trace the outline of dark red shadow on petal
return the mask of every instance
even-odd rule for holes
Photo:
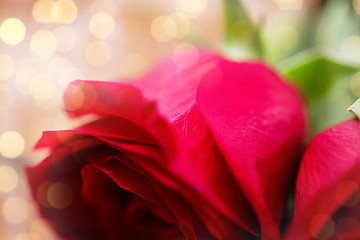
[[[38,204],[41,216],[47,220],[61,237],[68,239],[105,239],[105,235],[98,226],[99,224],[96,211],[93,206],[89,205],[81,196],[82,179],[79,173],[83,164],[75,160],[73,154],[73,146],[65,146],[53,152],[51,156],[45,159],[42,163],[35,167],[28,167],[26,170],[28,181],[32,191],[33,198]],[[100,152],[102,148],[99,149],[93,149]]]
[[[176,220],[172,214],[171,210],[167,208],[158,194],[145,178],[127,167],[117,160],[114,159],[99,165],[88,165],[82,171],[82,176],[84,180],[83,194],[86,199],[97,207],[98,211],[99,219],[101,219],[101,225],[107,235],[107,239],[184,239]]]
[[[48,143],[54,149],[51,155],[38,166],[27,169],[28,177],[33,193],[33,197],[38,203],[42,216],[50,222],[53,227],[60,235],[69,239],[86,239],[88,226],[99,233],[94,235],[90,230],[91,239],[113,239],[119,239],[118,234],[122,234],[122,239],[142,238],[142,236],[136,235],[138,231],[121,228],[118,224],[124,214],[130,215],[139,220],[138,208],[134,208],[134,211],[127,212],[123,209],[116,207],[121,201],[112,204],[108,203],[119,198],[125,190],[129,193],[133,191],[146,200],[149,205],[145,210],[151,209],[149,216],[170,230],[167,236],[164,230],[160,231],[166,235],[163,239],[184,239],[195,239],[202,238],[211,239],[211,236],[199,220],[193,216],[186,202],[179,192],[170,189],[153,178],[154,174],[136,164],[142,161],[154,162],[155,155],[143,157],[144,151],[133,152],[127,148],[123,149],[117,149],[108,141],[102,141],[100,137],[96,138],[82,134],[77,131],[63,131],[59,132],[47,132],[39,145],[43,147]],[[72,189],[72,204],[79,203],[82,207],[75,205],[71,205],[66,208],[54,209],[46,200],[46,192],[39,194],[39,189],[47,191],[51,184],[65,181]],[[98,189],[102,190],[111,189],[100,179],[80,176],[81,169],[88,169],[89,164],[95,164],[111,182],[111,186],[117,185],[113,190],[107,190],[115,194],[106,194],[92,195],[86,194],[86,189]],[[128,140],[115,139],[116,144],[122,141],[123,147],[129,144]],[[151,182],[154,187],[141,181],[147,178],[151,178],[147,183]],[[119,172],[119,165],[128,170],[124,172]],[[99,214],[99,206],[106,206],[101,212],[101,218]],[[167,206],[168,212],[157,209]],[[142,239],[151,239],[147,232]],[[150,227],[147,231],[148,233],[152,228],[154,233],[157,228]],[[173,223],[176,219],[176,225],[172,224],[166,226],[167,222]],[[114,160],[110,160],[115,158],[118,165],[113,166]],[[97,204],[93,203],[98,196]],[[139,143],[143,148],[145,143]],[[170,237],[169,233],[176,233]],[[196,222],[196,231],[193,229]],[[129,143],[134,146],[134,141]],[[149,145],[150,150],[154,145]],[[153,238],[158,240],[158,235]],[[155,151],[160,151],[155,147]],[[116,193],[119,188],[120,192]]]

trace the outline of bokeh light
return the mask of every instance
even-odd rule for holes
[[[66,58],[58,56],[53,58],[48,62],[47,63],[46,70],[46,74],[47,74],[51,76],[59,76],[63,70],[67,68],[72,66],[71,61],[67,58]]]
[[[175,21],[176,25],[176,32],[174,37],[177,38],[182,38],[186,36],[190,31],[191,24],[189,18],[184,14],[179,13],[175,13],[168,16],[170,17]]]
[[[269,24],[265,30],[265,34],[268,40],[266,43],[269,46],[266,50],[268,55],[272,58],[278,58],[295,48],[299,42],[300,38],[299,31],[293,24],[274,21]],[[247,39],[248,41],[252,41],[252,39]]]
[[[66,109],[70,110],[68,111],[73,111],[83,106],[85,99],[85,95],[83,91],[80,87],[75,85],[71,85],[68,89],[68,96],[65,103],[62,103],[65,105],[66,102]]]
[[[324,214],[318,214],[313,217],[310,224],[310,229],[309,229],[311,236],[315,238],[316,239],[327,239],[334,235],[335,231],[335,223],[333,219],[328,215]],[[324,226],[323,223],[327,223]],[[319,227],[322,226],[324,227]]]
[[[6,110],[12,106],[14,102],[15,96],[14,92],[13,91],[10,86],[4,85],[0,85],[0,111],[2,111]]]
[[[15,240],[42,240],[43,238],[37,233],[19,233],[18,235],[17,233]]]
[[[176,36],[176,23],[174,19],[168,16],[160,16],[153,20],[151,27],[151,32],[154,39],[160,42],[166,42],[170,40],[174,37]]]
[[[71,81],[79,79],[84,79],[84,75],[80,69],[73,67],[69,66],[71,67],[64,68],[61,72],[57,77],[56,79],[58,83],[58,84],[61,88],[65,88]]]
[[[55,2],[54,3],[51,10],[51,14],[53,21],[59,24],[70,24],[75,21],[77,17],[78,11],[77,5],[71,0],[59,0]]]
[[[39,23],[51,23],[53,20],[51,14],[51,12],[54,2],[53,0],[37,0],[34,4],[32,10],[32,15],[35,21]]]
[[[91,19],[89,26],[90,31],[95,37],[104,39],[110,37],[108,36],[112,35],[115,30],[115,23],[114,19],[110,14],[102,12],[98,13],[96,13]]]
[[[2,54],[0,54],[0,81],[3,81],[8,79],[11,78],[14,73],[15,69],[15,62],[10,56]]]
[[[358,219],[353,217],[342,217],[337,223],[337,237],[338,235],[339,239],[350,240],[355,240],[360,238],[360,230],[359,232],[360,227],[360,223]]]
[[[134,19],[136,18],[123,17],[119,23],[120,23],[122,34],[126,39],[129,43],[139,41],[139,37],[144,33],[140,31],[143,27],[139,21],[140,20]]]
[[[2,133],[0,137],[0,152],[4,157],[9,158],[16,158],[20,156],[23,152],[24,151],[25,143],[23,136],[18,132],[14,131],[7,131],[3,133]]]
[[[179,39],[184,37],[189,33],[190,29],[190,22],[187,16],[181,13],[176,13],[166,16],[160,16],[153,20],[151,27],[151,32],[154,39],[160,42],[166,42],[171,40],[172,39]]]
[[[359,61],[360,59],[360,36],[350,36],[343,41],[342,47],[341,49],[344,54],[349,56],[353,59],[357,61]]]
[[[20,233],[16,236],[15,240],[43,240],[43,238],[37,233]]]
[[[294,26],[285,24],[282,24],[275,28],[273,34],[278,37],[276,39],[281,41],[282,42],[278,44],[284,44],[286,42],[290,43],[289,45],[290,47],[294,47],[294,45],[296,45],[299,39],[299,35],[297,30],[296,30]]]
[[[303,0],[274,0],[277,4],[280,9],[285,10],[297,10],[301,9],[303,4]]]
[[[48,188],[47,195],[47,200],[50,206],[57,209],[63,209],[67,208],[71,204],[73,200],[73,196],[72,189],[66,183],[60,182],[58,182],[53,184]]]
[[[49,181],[44,181],[46,182],[41,183],[39,187],[37,189],[36,194],[36,198],[43,207],[50,207],[50,204],[48,203],[47,194],[48,190],[53,183]]]
[[[46,100],[40,99],[35,98],[35,102],[37,106],[41,109],[46,110],[50,110],[55,108],[58,107],[58,100],[55,98],[51,98]]]
[[[29,86],[29,91],[33,97],[34,99],[41,100],[48,100],[55,94],[56,88],[55,81],[51,76],[43,74],[38,74],[33,77],[30,81]]]
[[[15,197],[9,197],[4,203],[2,209],[3,214],[6,220],[12,223],[20,223],[26,219],[29,215],[29,208],[28,203],[24,198],[13,196]]]
[[[355,206],[360,203],[360,189],[357,189],[351,197],[347,199],[348,200],[341,205],[348,207],[352,207]]]
[[[178,0],[177,3],[177,8],[176,8],[178,12],[186,14],[188,17],[192,18],[196,18],[200,16],[205,10],[207,5],[207,0]]]
[[[75,31],[72,28],[64,26],[58,26],[53,32],[56,38],[56,51],[62,53],[68,52],[69,51],[73,49],[77,41],[77,35]]]
[[[112,55],[112,52],[110,46],[105,42],[96,40],[91,42],[87,45],[85,53],[85,57],[88,63],[93,66],[98,66],[98,67],[106,65],[110,60]]]
[[[54,240],[58,239],[53,231],[50,230],[48,223],[47,224],[44,220],[38,219],[34,221],[33,221],[31,225],[31,232],[37,234],[41,236],[41,240]]]
[[[91,12],[94,16],[97,12],[98,13],[102,12],[110,14],[113,17],[115,17],[117,13],[118,7],[118,6],[114,0],[94,0],[91,6]]]
[[[29,93],[29,88],[28,86],[30,81],[35,75],[39,74],[37,70],[31,67],[25,67],[17,71],[15,78],[15,85],[17,89],[23,93]]]
[[[147,62],[144,58],[144,57],[138,54],[129,54],[124,57],[123,58],[121,62],[120,69],[122,77],[126,78],[130,78],[130,79],[139,77],[140,76],[146,72],[147,68]]]
[[[341,183],[334,193],[335,198],[336,198],[341,205],[348,207],[354,206],[360,201],[359,197],[359,185],[355,182],[351,180],[348,180]],[[351,197],[346,198],[345,197],[343,192],[345,191],[353,193]]]
[[[3,165],[1,166],[0,167],[0,192],[9,192],[15,189],[18,183],[18,176],[16,170],[9,166]]]
[[[5,44],[12,45],[16,45],[20,43],[24,39],[26,32],[26,28],[24,24],[20,19],[14,18],[9,18],[5,20],[4,20],[0,26],[0,38]]]
[[[57,40],[55,35],[51,31],[45,30],[40,30],[38,31],[32,35],[30,44],[30,48],[31,52],[40,57],[47,57],[51,56],[54,52],[56,48],[57,44]]]

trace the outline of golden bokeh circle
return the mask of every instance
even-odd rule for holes
[[[0,152],[4,157],[9,158],[16,158],[20,156],[24,151],[25,145],[25,141],[23,137],[19,132],[15,131],[7,131],[0,135]]]
[[[25,38],[26,32],[26,28],[24,24],[20,19],[16,18],[9,18],[5,20],[4,20],[0,26],[0,38],[5,44],[12,45],[16,45],[20,43]]]

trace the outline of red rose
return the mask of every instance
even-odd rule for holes
[[[294,88],[283,82],[278,75],[261,62],[236,63],[212,54],[199,51],[176,56],[175,62],[172,58],[166,60],[144,78],[132,84],[84,81],[74,81],[65,92],[65,107],[71,116],[76,117],[88,114],[96,114],[97,119],[74,130],[45,133],[37,147],[50,147],[51,155],[37,166],[27,170],[32,192],[39,205],[42,216],[48,220],[59,234],[67,239],[240,239],[252,234],[261,234],[266,240],[279,238],[279,226],[283,210],[288,194],[292,177],[298,163],[297,155],[304,139],[305,120],[303,103]]]
[[[359,187],[360,183],[360,122],[354,119],[343,122],[332,127],[318,134],[311,142],[306,150],[301,163],[297,181],[295,200],[295,208],[293,220],[286,235],[286,239],[292,240],[297,239],[301,240],[308,239],[360,239],[360,191]]]

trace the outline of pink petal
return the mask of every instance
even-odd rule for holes
[[[114,116],[109,115],[76,128],[76,131],[84,133],[84,134],[99,137],[111,138],[122,139],[122,140],[145,144],[149,144],[156,145],[157,142],[152,135],[150,135],[148,131],[142,127],[132,122],[120,117]]]
[[[191,107],[195,102],[195,98],[198,84],[203,74],[215,68],[219,57],[210,52],[202,51],[204,50],[196,50],[182,52],[167,58],[161,62],[148,74],[137,82],[131,83],[141,91],[147,99],[154,100],[158,103],[158,108],[162,115],[171,121]],[[183,64],[179,66],[178,62],[183,63],[188,63],[184,66]]]
[[[183,188],[186,197],[192,201],[195,210],[201,215],[205,215],[203,220],[207,223],[209,228],[218,233],[213,233],[220,238],[235,239],[242,235],[241,228],[245,229],[252,233],[258,233],[258,223],[254,212],[251,205],[246,198],[242,190],[237,183],[226,162],[222,154],[218,148],[198,108],[195,106],[177,118],[172,124],[182,138],[182,148],[181,155],[171,168],[177,176],[187,183],[188,187]],[[217,219],[211,224],[211,219]],[[236,225],[239,230],[235,231]]]
[[[279,225],[286,200],[288,195],[292,177],[295,172],[298,163],[297,156],[301,147],[306,129],[304,107],[300,97],[293,87],[286,84],[272,71],[262,63],[237,63],[224,60],[218,62],[217,66],[220,71],[208,73],[204,75],[197,92],[197,104],[208,126],[238,183],[242,188],[252,205],[261,223],[263,238],[275,239],[279,237]]]
[[[177,150],[176,145],[176,140],[166,121],[158,113],[156,109],[155,104],[144,99],[138,90],[132,87],[119,83],[87,81],[74,81],[69,86],[64,93],[65,107],[71,116],[76,116],[76,117],[88,114],[94,114],[102,116],[115,116],[126,120],[140,128],[142,128],[155,138],[169,156],[174,156]]]
[[[229,170],[222,157],[208,157],[215,156],[213,152],[214,144],[211,136],[202,142],[203,135],[196,136],[201,129],[207,129],[206,124],[201,125],[202,120],[192,119],[192,114],[189,114],[196,103],[195,98],[196,93],[199,82],[204,78],[208,79],[211,78],[206,84],[210,86],[215,85],[224,80],[223,75],[222,63],[224,60],[213,54],[202,51],[198,51],[199,57],[197,62],[187,68],[178,68],[171,57],[163,62],[152,72],[143,79],[133,84],[141,89],[147,99],[153,99],[157,101],[161,113],[169,119],[175,129],[187,131],[194,130],[193,136],[186,135],[185,145],[181,147],[184,156],[173,167],[177,173],[190,187],[197,186],[197,188],[191,190],[189,195],[196,196],[197,203],[192,204],[203,206],[204,202],[210,203],[211,207],[244,228],[253,233],[257,231],[252,208],[245,198],[241,189],[237,186]],[[295,109],[288,115],[296,119],[293,113],[300,108],[298,116],[300,121],[298,132],[294,132],[295,144],[286,150],[293,156],[296,149],[299,144],[304,133],[304,119],[302,105],[296,93],[288,87],[283,86],[291,96],[290,99],[295,99]],[[285,189],[289,188],[287,183],[291,176],[291,171],[279,185],[283,184]],[[281,209],[284,204],[279,202],[277,198],[272,201]],[[282,201],[285,201],[288,191],[284,191]],[[278,111],[280,112],[287,107],[292,106],[292,101],[286,106]],[[200,145],[201,152],[196,153],[195,148]],[[280,221],[281,210],[278,211],[277,221]],[[238,195],[231,198],[227,196],[233,194]],[[244,212],[240,210],[245,208],[250,212]],[[183,56],[183,60],[186,61],[186,52]],[[259,93],[258,89],[249,91]],[[297,162],[289,164],[295,167]],[[230,201],[237,202],[241,204],[234,204]],[[283,149],[288,147],[284,143]],[[204,197],[203,202],[199,200]],[[283,138],[289,137],[290,134]]]
[[[360,220],[360,204],[350,212],[343,208],[342,205],[351,196],[358,191],[360,182],[360,122],[356,120],[348,120],[332,127],[318,134],[311,142],[307,148],[301,163],[296,186],[295,205],[294,217],[290,228],[287,234],[287,239],[312,239],[323,228],[325,224],[336,211],[345,212],[347,211],[349,215]]]

